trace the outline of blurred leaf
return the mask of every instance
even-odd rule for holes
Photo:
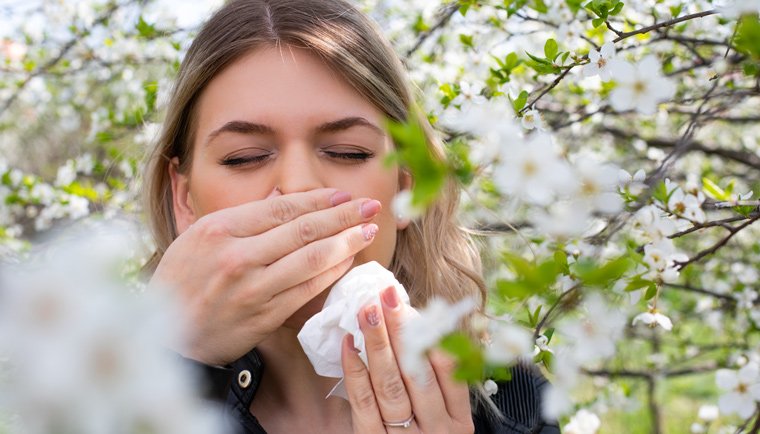
[[[737,51],[741,52],[756,59],[760,59],[760,20],[756,14],[752,15],[745,15],[739,20],[735,43]]]
[[[147,23],[142,16],[140,16],[136,25],[136,29],[138,32],[140,37],[147,39],[150,39],[155,37],[159,34],[154,25]]]
[[[414,114],[410,113],[408,122],[397,122],[390,120],[386,121],[386,126],[397,146],[396,153],[401,164],[405,166],[411,171],[414,180],[412,192],[412,203],[416,206],[424,208],[434,200],[443,187],[448,172],[447,167],[444,163],[434,158],[427,143],[422,127],[415,119]]]
[[[647,289],[646,294],[645,292],[644,299],[646,300],[650,300],[656,296],[657,294],[657,285],[653,282]]]
[[[467,336],[462,333],[455,333],[444,337],[439,346],[450,354],[454,355],[458,363],[454,376],[456,380],[471,382],[476,382],[482,380],[485,365],[482,352],[479,346],[475,345]]]
[[[626,256],[622,256],[599,266],[594,261],[586,260],[577,262],[574,271],[577,277],[586,285],[603,287],[612,283],[612,281],[619,279],[625,272],[633,266],[633,262]]]
[[[705,194],[714,199],[721,201],[726,201],[731,200],[730,194],[725,191],[719,186],[708,178],[703,176],[702,180],[703,186],[703,190]]]
[[[518,96],[515,100],[512,100],[512,105],[515,111],[515,112],[519,112],[525,105],[529,96],[529,94],[527,91],[523,90]]]
[[[554,60],[558,53],[559,48],[557,42],[553,39],[548,39],[544,46],[544,53],[547,59]]]
[[[469,48],[474,48],[473,41],[473,37],[472,35],[460,34],[459,37],[460,42],[465,46]]]

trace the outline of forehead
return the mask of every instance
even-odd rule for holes
[[[363,117],[378,124],[382,123],[382,114],[343,78],[318,57],[306,50],[287,46],[261,48],[247,54],[237,60],[212,79],[201,95],[197,108],[198,133],[201,138],[210,131],[232,120],[253,121],[270,125],[276,130],[295,131],[338,118],[353,117]]]

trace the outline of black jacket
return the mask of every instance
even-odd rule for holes
[[[541,407],[542,393],[547,382],[536,368],[526,365],[518,365],[512,369],[512,380],[498,384],[498,392],[490,398],[504,415],[504,419],[499,421],[488,418],[482,406],[476,407],[473,417],[476,434],[560,434],[557,422],[545,422],[541,415]],[[235,432],[242,434],[262,434],[266,433],[249,409],[260,383],[264,368],[263,362],[255,349],[226,368],[211,367],[188,361],[198,366],[206,380],[209,398],[225,403],[225,418]]]

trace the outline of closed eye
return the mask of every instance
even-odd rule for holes
[[[347,160],[364,161],[374,156],[375,155],[371,153],[361,152],[341,152],[327,151],[323,151],[328,157]]]
[[[252,156],[234,157],[230,157],[224,158],[219,161],[219,164],[226,166],[235,167],[250,164],[258,164],[263,162],[270,157],[270,154],[265,154],[261,155]]]

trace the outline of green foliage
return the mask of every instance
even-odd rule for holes
[[[146,22],[142,16],[140,16],[136,25],[136,29],[140,37],[147,39],[155,38],[160,33],[156,29],[154,25]]]
[[[498,69],[494,68],[490,68],[491,76],[500,84],[502,84],[510,81],[511,75],[515,69],[523,63],[516,53],[510,52],[503,60],[495,56],[491,56],[497,63],[499,67]]]
[[[545,44],[544,49],[544,53],[547,59],[553,60],[556,59],[559,49],[557,42],[553,39],[548,39]]]
[[[757,15],[746,15],[741,18],[739,23],[735,40],[736,49],[741,52],[750,56],[757,60],[760,60],[760,20]]]
[[[577,278],[585,285],[605,288],[621,278],[634,264],[632,260],[627,255],[609,261],[605,263],[598,263],[593,260],[578,260],[572,269]]]
[[[584,6],[584,7],[598,17],[592,20],[593,27],[599,27],[607,21],[609,17],[620,13],[624,5],[623,1],[617,0],[592,0]]]
[[[446,164],[434,158],[429,148],[421,125],[415,120],[415,116],[411,114],[408,122],[397,122],[390,120],[386,121],[386,126],[397,146],[397,151],[390,156],[390,160],[396,159],[402,165],[406,167],[411,171],[414,181],[412,193],[412,204],[422,208],[429,204],[436,198],[444,184],[448,171]]]
[[[462,333],[453,333],[443,338],[440,345],[445,351],[453,355],[457,361],[458,365],[455,371],[455,378],[461,381],[466,381],[471,383],[480,381],[484,376],[485,363],[482,352],[479,346],[474,344],[468,336]]]
[[[516,99],[512,100],[510,96],[510,98],[513,108],[516,112],[520,112],[525,106],[526,105],[529,94],[528,92],[523,90],[518,96]]]

